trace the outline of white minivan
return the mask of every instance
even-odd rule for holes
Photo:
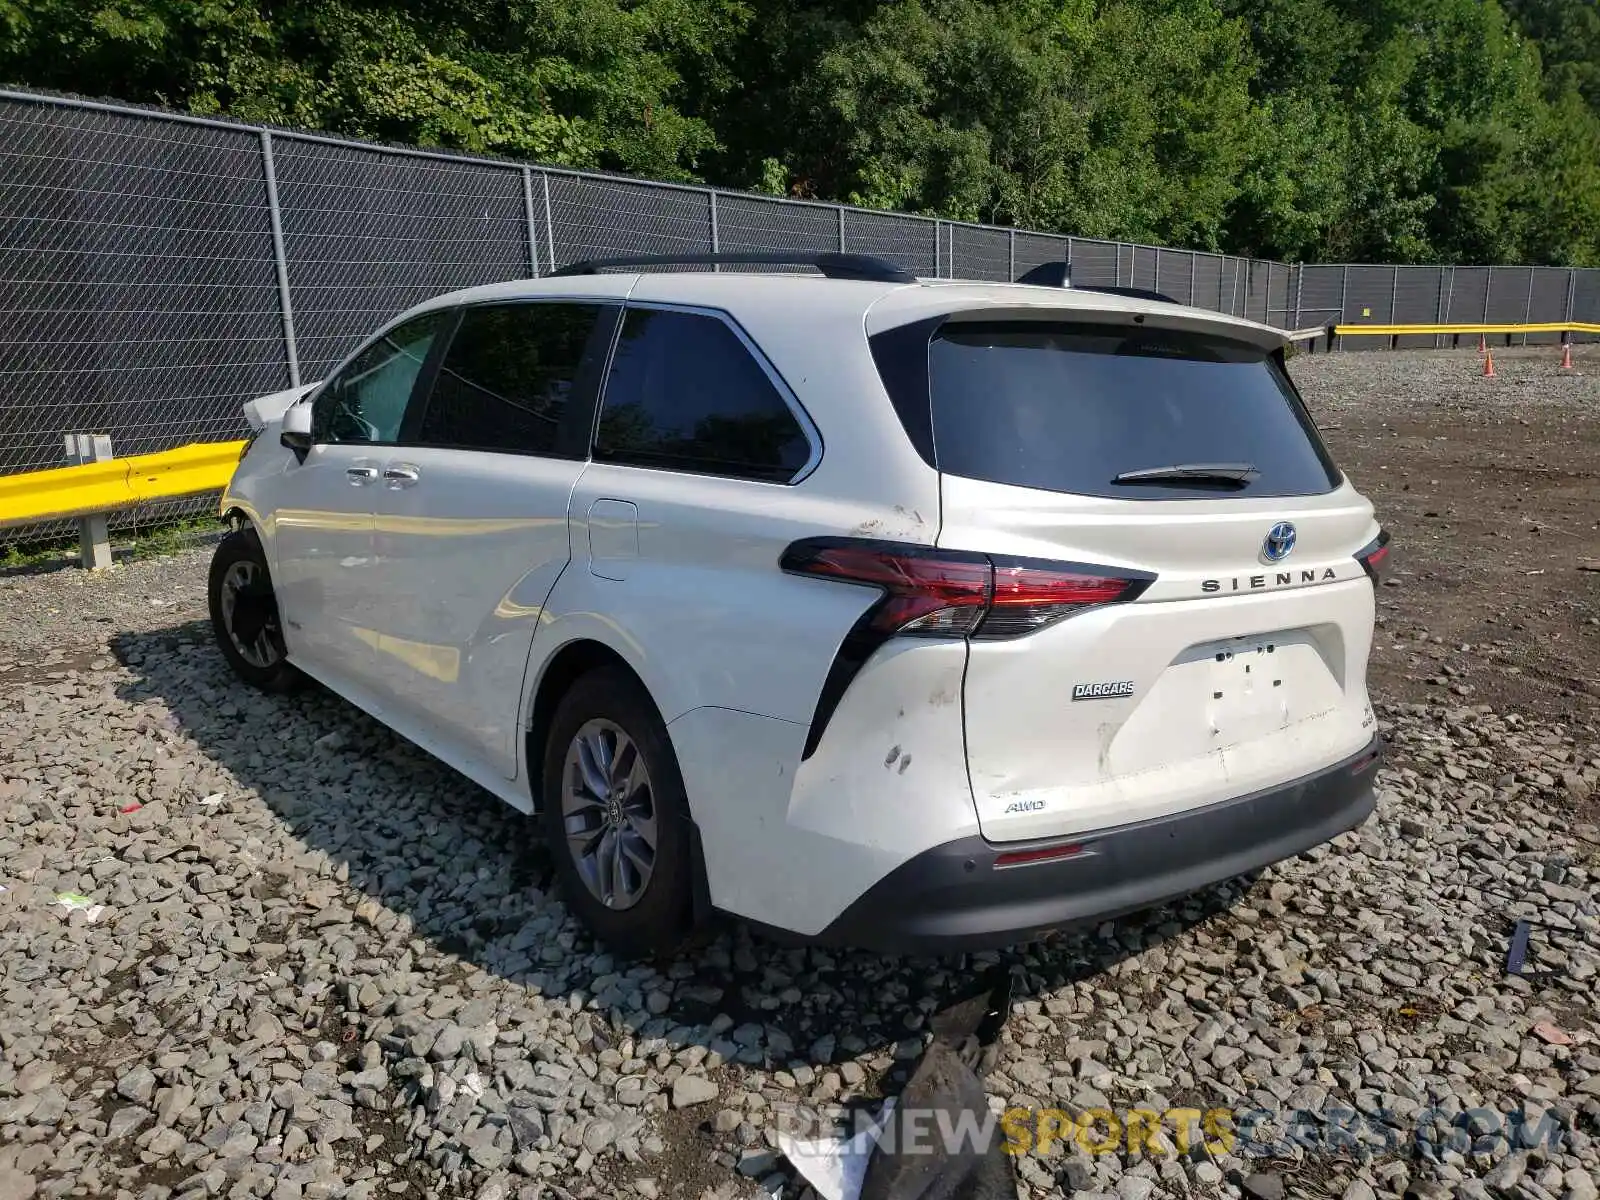
[[[1074,287],[919,280],[875,258],[802,253],[612,260],[438,297],[397,317],[318,383],[251,402],[254,436],[221,503],[233,525],[210,570],[211,613],[222,650],[243,680],[274,691],[314,678],[545,826],[570,906],[598,937],[625,955],[669,952],[717,910],[810,940],[918,953],[997,946],[1158,902],[1297,854],[1365,821],[1381,746],[1365,685],[1377,580],[1389,550],[1370,504],[1335,467],[1285,369],[1283,331],[1157,299]],[[811,275],[728,270],[780,261],[814,267]]]

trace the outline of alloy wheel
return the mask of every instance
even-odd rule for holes
[[[609,909],[626,910],[639,902],[648,887],[654,868],[657,840],[657,820],[652,785],[644,759],[632,738],[617,723],[598,717],[580,727],[569,746],[563,766],[560,802],[568,850],[587,889]]]

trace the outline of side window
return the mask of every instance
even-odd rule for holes
[[[810,448],[803,429],[765,372],[729,326],[713,316],[672,311],[628,309],[607,379],[594,457],[614,462],[784,483],[793,477],[809,458]]]
[[[411,393],[437,333],[448,313],[428,313],[394,328],[355,358],[318,394],[313,406],[313,440],[322,443],[394,444],[397,440]]]
[[[543,302],[466,308],[439,371],[416,440],[424,445],[552,455],[558,447],[557,434],[569,405],[584,353],[600,309],[599,305]]]

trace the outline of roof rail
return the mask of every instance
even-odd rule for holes
[[[900,283],[913,283],[918,280],[914,274],[883,259],[867,255],[822,251],[761,251],[636,255],[584,260],[566,265],[551,273],[552,277],[591,275],[606,270],[630,268],[690,265],[727,265],[812,266],[828,278]]]

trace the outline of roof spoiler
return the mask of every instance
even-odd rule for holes
[[[1156,290],[1115,286],[1088,286],[1074,285],[1072,279],[1072,264],[1068,261],[1057,262],[1051,261],[1036,266],[1017,278],[1016,283],[1039,286],[1076,288],[1076,290],[1170,303],[1179,303],[1173,298]]]
[[[918,278],[914,274],[882,258],[861,254],[803,250],[795,251],[720,252],[622,256],[578,261],[564,266],[552,272],[551,277],[590,276],[606,270],[694,265],[718,266],[723,265],[811,266],[827,278],[897,283],[916,283]]]

